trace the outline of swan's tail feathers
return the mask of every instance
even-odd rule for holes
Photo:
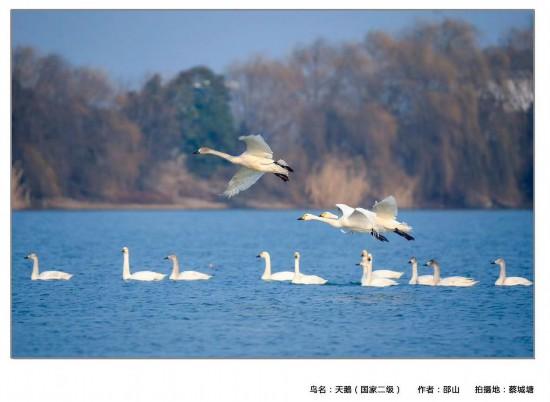
[[[285,169],[289,172],[294,172],[294,171],[284,160],[280,159],[279,160],[275,162],[275,164]]]
[[[389,242],[389,241],[386,237],[379,233],[373,230],[372,232],[371,230],[371,235],[378,240],[384,242]]]
[[[289,177],[287,175],[278,173],[274,173],[276,176],[280,178],[285,182],[289,181]]]
[[[406,232],[401,230],[397,228],[393,230],[395,231],[394,232],[400,236],[404,237],[407,241],[415,240],[415,238]]]

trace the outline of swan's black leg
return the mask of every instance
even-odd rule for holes
[[[281,178],[283,181],[287,182],[289,180],[288,176],[284,175],[285,174],[274,173],[277,177]]]
[[[399,230],[400,229],[396,229],[398,228],[394,229],[394,232],[400,236],[404,237],[407,241],[415,240],[415,238],[407,233]]]

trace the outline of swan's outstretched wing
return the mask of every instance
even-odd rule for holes
[[[252,155],[272,159],[273,157],[273,152],[270,147],[265,141],[261,135],[250,135],[248,136],[240,136],[238,139],[245,142],[247,148],[245,152]]]
[[[241,167],[237,172],[231,179],[224,193],[224,195],[230,198],[234,196],[240,192],[245,190],[252,186],[264,173],[253,170],[243,167]]]
[[[337,209],[342,213],[342,217],[345,218],[349,217],[354,212],[354,208],[347,206],[349,205],[343,204],[336,204]]]
[[[373,211],[382,218],[387,218],[392,219],[396,217],[398,212],[397,208],[397,204],[394,196],[389,196],[379,202],[375,202],[373,206]]]
[[[356,214],[360,215],[366,218],[367,222],[368,220],[369,227],[373,229],[378,232],[381,228],[379,226],[376,221],[377,214],[371,211],[361,208],[356,208],[355,210]]]

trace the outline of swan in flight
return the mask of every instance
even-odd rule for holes
[[[376,270],[372,271],[372,274],[377,277],[395,279],[399,279],[403,274],[403,272],[393,271],[395,270],[380,269],[382,270]],[[372,254],[368,253],[367,250],[363,250],[361,255],[362,259],[361,263],[356,265],[364,265],[368,263],[373,264],[373,258]]]
[[[411,264],[412,270],[412,274],[411,278],[409,282],[410,285],[432,285],[433,283],[433,275],[424,275],[418,276],[418,263],[416,258],[412,257],[407,263]]]
[[[193,154],[212,155],[220,157],[234,164],[242,166],[231,179],[224,193],[224,195],[230,198],[252,186],[265,173],[272,173],[286,182],[289,180],[289,172],[293,172],[293,169],[282,159],[275,161],[273,158],[273,152],[261,135],[250,135],[246,136],[241,136],[237,139],[244,141],[246,145],[246,150],[238,156],[234,156],[205,147],[200,148]]]
[[[473,286],[479,282],[471,278],[456,276],[444,278],[440,278],[440,268],[439,264],[436,260],[432,259],[427,261],[425,265],[434,268],[434,274],[431,283],[426,283],[433,286],[445,286],[464,287],[468,287]]]
[[[271,269],[271,263],[270,254],[266,251],[262,251],[256,258],[263,258],[265,261],[265,269],[261,279],[267,281],[291,281],[294,277],[295,273],[290,271],[285,271],[279,272],[272,274]]]
[[[355,209],[344,204],[335,204],[342,214],[340,217],[337,216],[328,212],[324,212],[319,216],[307,213],[301,216],[298,220],[308,221],[315,220],[326,223],[333,227],[338,228],[345,233],[351,232],[364,233],[369,233],[379,240],[382,241],[388,241],[386,237],[378,233],[378,228],[374,222],[375,217],[373,213],[369,211],[364,212]]]
[[[300,266],[299,268],[300,260],[300,255],[299,251],[294,253],[295,265],[295,270],[293,278],[291,284],[322,285],[328,282],[324,278],[314,275],[305,275],[300,272]]]
[[[532,281],[522,277],[506,277],[506,264],[504,258],[499,258],[494,261],[490,262],[493,264],[499,265],[500,269],[499,277],[495,283],[496,286],[512,286],[519,285],[528,286],[532,285]]]
[[[33,267],[31,276],[31,280],[69,280],[74,275],[60,271],[45,271],[39,274],[39,266],[38,257],[34,252],[24,257],[25,259],[29,259],[33,261]]]
[[[398,283],[392,279],[387,278],[378,276],[373,273],[372,268],[373,263],[372,260],[372,254],[367,253],[365,249],[362,253],[362,262],[356,265],[362,266],[363,272],[361,283],[362,286],[379,287],[385,287],[398,285]]]
[[[130,273],[129,252],[128,247],[123,247],[121,251],[122,251],[123,255],[123,279],[126,280],[149,281],[158,281],[163,279],[167,275],[149,271],[141,271],[133,273],[134,274]]]
[[[173,254],[166,257],[164,259],[172,261],[172,271],[168,279],[175,280],[183,280],[187,281],[200,280],[208,280],[213,276],[195,271],[186,271],[180,272],[179,263],[178,259],[176,255]]]

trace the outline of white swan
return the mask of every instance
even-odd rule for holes
[[[299,251],[294,253],[295,265],[295,270],[293,278],[291,284],[322,285],[328,282],[324,278],[314,275],[305,275],[300,273],[299,261],[300,259],[300,255]]]
[[[123,247],[121,251],[122,251],[123,255],[123,280],[150,281],[158,281],[163,279],[166,275],[155,272],[149,271],[142,271],[136,272],[132,274],[130,271],[129,255],[129,251],[128,247]]]
[[[186,271],[180,272],[179,263],[178,259],[176,255],[173,254],[166,257],[164,259],[172,261],[172,271],[168,279],[175,280],[183,280],[187,281],[200,280],[208,280],[213,276],[195,271]]]
[[[294,172],[283,159],[276,161],[273,158],[273,152],[261,135],[240,136],[239,139],[246,143],[246,150],[238,156],[234,156],[205,147],[200,148],[193,154],[208,154],[220,157],[234,164],[242,166],[232,178],[228,184],[227,188],[223,194],[230,198],[252,186],[264,173],[273,173],[285,182],[289,180],[289,172]]]
[[[397,234],[408,240],[414,240],[414,237],[410,233],[413,228],[404,222],[400,222],[396,220],[397,212],[397,204],[395,199],[392,195],[379,202],[375,202],[372,211],[362,208],[355,208],[355,209],[344,204],[337,204],[344,208],[338,208],[343,211],[345,215],[349,215],[355,211],[364,214],[371,222],[373,230],[371,234],[378,239],[384,241],[389,241],[380,233],[389,231]],[[323,212],[319,217],[337,220],[339,217],[329,212]]]
[[[412,273],[411,278],[409,282],[409,284],[414,285],[432,285],[433,283],[433,275],[423,275],[419,276],[418,273],[418,263],[416,258],[412,257],[407,263],[411,264],[412,269]]]
[[[374,276],[382,278],[398,279],[405,273],[392,270],[384,269],[379,269],[377,270],[373,270],[372,273]],[[361,263],[357,265],[361,265],[369,263],[373,264],[373,258],[372,254],[368,253],[367,250],[363,250],[361,255],[362,259]]]
[[[495,283],[496,286],[513,286],[517,285],[530,286],[532,285],[532,281],[522,277],[506,277],[506,264],[504,258],[499,258],[494,261],[490,263],[499,265],[500,269],[499,277]]]
[[[426,283],[433,286],[445,286],[464,287],[468,287],[473,286],[479,282],[471,278],[456,276],[444,278],[440,278],[440,267],[438,263],[434,259],[430,259],[432,260],[427,261],[425,265],[434,268],[434,274],[431,283]]]
[[[32,253],[23,258],[33,260],[33,268],[31,276],[31,280],[69,280],[74,275],[60,271],[45,271],[39,274],[39,267],[38,256],[34,253]]]
[[[373,264],[372,259],[372,255],[368,253],[364,250],[362,254],[362,261],[359,265],[363,268],[363,274],[361,280],[361,286],[378,287],[385,287],[398,285],[398,283],[392,279],[377,276],[373,274],[372,267]],[[364,256],[366,253],[366,257]]]
[[[314,220],[326,223],[333,227],[338,228],[345,233],[351,232],[362,233],[369,233],[379,240],[382,241],[389,241],[384,236],[379,234],[374,222],[375,216],[372,212],[361,212],[344,204],[336,204],[336,207],[341,211],[342,215],[339,217],[326,211],[319,216],[307,213],[301,216],[298,220],[309,221]]]
[[[265,269],[261,279],[267,281],[289,281],[293,280],[295,273],[290,271],[285,271],[274,273],[272,275],[271,268],[271,263],[270,254],[266,251],[262,251],[256,258],[263,258],[265,261]]]

